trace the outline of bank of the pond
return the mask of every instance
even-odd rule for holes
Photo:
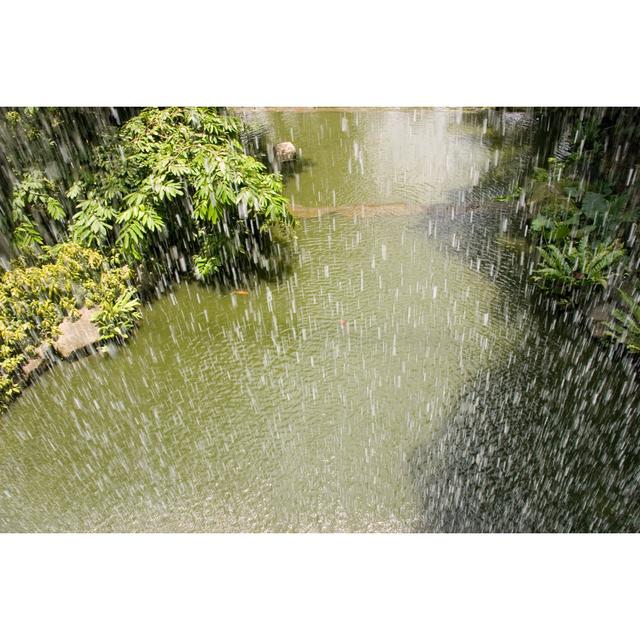
[[[639,256],[636,244],[637,227],[640,222],[640,192],[637,187],[636,175],[640,144],[640,129],[631,109],[579,109],[537,110],[539,123],[535,137],[548,133],[532,147],[532,153],[523,170],[514,172],[508,163],[488,173],[482,180],[486,185],[494,173],[503,175],[496,200],[513,204],[516,214],[521,211],[521,230],[536,248],[535,259],[532,263],[531,281],[549,301],[546,307],[549,313],[573,316],[583,319],[585,328],[592,336],[610,344],[617,344],[621,353],[627,350],[628,356],[640,351],[640,321]],[[511,172],[509,182],[503,178]]]
[[[144,289],[146,277],[173,281],[190,276],[206,282],[215,279],[238,282],[247,268],[269,272],[283,258],[275,236],[290,236],[295,223],[288,206],[280,176],[270,172],[242,147],[243,123],[213,107],[142,108],[118,128],[109,128],[101,110],[77,109],[76,118],[84,125],[82,146],[77,130],[79,123],[67,118],[71,111],[51,108],[0,109],[0,138],[7,143],[1,172],[10,177],[11,202],[4,202],[4,189],[0,189],[0,208],[9,212],[0,222],[0,235],[7,234],[14,259],[8,267],[4,259],[0,290],[0,410],[19,394],[24,381],[53,359],[46,357],[51,347],[64,359],[96,344],[127,339],[140,317],[138,288]]]
[[[130,284],[131,272],[128,267],[110,267],[102,254],[74,243],[62,243],[52,246],[45,246],[18,259],[11,269],[0,275],[0,411],[19,395],[23,385],[54,362],[56,357],[67,358],[75,357],[107,341],[115,339],[123,341],[129,337],[140,317],[140,303],[135,288]]]

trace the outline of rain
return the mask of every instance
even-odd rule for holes
[[[228,217],[219,227],[227,241],[220,255],[242,252],[244,262],[227,262],[210,278],[198,277],[187,241],[153,246],[156,273],[131,275],[141,301],[141,318],[129,337],[86,348],[66,359],[53,351],[44,370],[29,378],[0,418],[0,530],[19,532],[631,532],[640,530],[640,467],[638,363],[620,290],[637,303],[640,119],[636,109],[467,108],[281,109],[219,109],[242,122],[242,151],[282,181],[286,203],[297,223],[291,236],[248,245]],[[97,144],[140,114],[135,108],[3,110],[0,143],[6,159],[0,166],[0,208],[7,219],[21,168],[37,163],[47,180],[71,183],[82,178]],[[584,237],[625,254],[603,274],[603,284],[580,288],[586,266],[568,270],[578,283],[545,286],[541,248],[558,247],[571,257]],[[189,233],[196,197],[170,207],[173,233]],[[3,267],[10,271],[19,255],[6,225],[0,243]],[[52,224],[42,241],[46,246],[65,241],[65,225]],[[241,224],[252,225],[248,194],[236,206]],[[616,310],[625,330],[615,335]],[[11,120],[22,119],[20,136]]]
[[[640,512],[640,98],[637,79],[637,24],[630,3],[484,2],[381,2],[101,3],[7,2],[2,14],[0,106],[0,544],[2,637],[74,640],[128,638],[413,638],[624,638],[637,636]]]

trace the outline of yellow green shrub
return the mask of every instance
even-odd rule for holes
[[[140,303],[134,288],[130,283],[130,271],[128,267],[111,267],[100,252],[72,243],[63,243],[51,247],[43,246],[34,254],[22,257],[0,277],[0,408],[6,407],[7,403],[20,392],[21,368],[28,359],[34,356],[38,345],[54,342],[59,333],[58,327],[65,318],[77,316],[80,307],[101,307],[96,317],[102,339],[127,338],[140,316]]]

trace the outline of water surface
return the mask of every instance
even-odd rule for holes
[[[630,435],[635,383],[589,342],[572,351],[574,336],[565,325],[551,327],[524,296],[527,263],[523,251],[505,250],[499,240],[517,227],[517,220],[472,200],[470,191],[500,158],[495,146],[486,141],[483,117],[456,110],[388,110],[360,111],[251,111],[244,115],[270,144],[289,139],[301,150],[302,163],[287,176],[287,191],[301,218],[290,274],[251,285],[247,296],[190,283],[179,284],[145,310],[144,323],[133,340],[112,357],[96,356],[60,365],[29,388],[4,417],[0,434],[0,529],[8,531],[344,531],[629,529],[638,526],[631,464],[638,449]],[[611,389],[616,389],[617,412],[607,411],[601,404],[611,400]],[[600,366],[600,381],[578,361]],[[601,434],[599,447],[594,446],[594,430]],[[558,410],[558,398],[571,404]]]

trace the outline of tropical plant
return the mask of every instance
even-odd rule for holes
[[[626,225],[640,218],[640,213],[631,204],[630,192],[626,191],[615,193],[611,185],[603,181],[591,184],[576,175],[567,177],[568,168],[578,160],[576,155],[562,162],[554,158],[548,158],[549,170],[537,167],[527,184],[526,198],[533,216],[531,223],[531,230],[547,242],[562,242],[568,238],[581,238],[588,235],[602,242],[612,242]]]
[[[52,236],[55,232],[55,223],[62,223],[66,217],[66,213],[59,200],[56,185],[39,170],[32,170],[24,174],[19,184],[14,188],[12,207],[10,217],[10,229],[17,247],[22,250],[32,250],[37,246],[45,245],[44,236],[53,243],[58,239]]]
[[[130,284],[131,273],[128,267],[111,267],[99,252],[72,243],[65,243],[52,246],[43,245],[36,254],[24,254],[0,278],[0,408],[5,407],[8,402],[20,392],[22,367],[40,345],[54,342],[59,334],[59,325],[67,317],[76,317],[81,307],[99,306],[99,326],[101,339],[108,340],[116,335],[123,339],[129,336],[135,322],[139,317],[139,301],[135,290]]]
[[[540,263],[531,278],[543,289],[548,290],[565,299],[571,297],[572,293],[579,289],[598,287],[606,287],[612,267],[624,257],[625,253],[617,244],[613,243],[608,245],[600,244],[592,249],[588,242],[586,235],[577,245],[571,241],[560,248],[552,243],[539,247]]]
[[[511,202],[516,201],[520,199],[522,194],[522,186],[514,186],[511,190],[504,194],[499,196],[495,196],[495,200],[499,202]]]
[[[8,108],[0,107],[0,174],[4,177],[0,182],[0,250],[4,255],[14,257],[23,248],[17,248],[4,241],[13,239],[12,208],[13,195],[26,175],[39,174],[54,182],[56,187],[50,195],[57,199],[68,213],[72,212],[71,205],[64,196],[64,191],[76,180],[95,169],[92,163],[92,150],[117,123],[137,113],[140,109],[100,107],[40,107]],[[65,224],[52,221],[47,214],[37,227],[39,235],[49,244],[64,239]]]
[[[126,286],[120,282],[117,286],[106,287],[105,295],[100,296],[99,311],[95,314],[94,319],[100,330],[101,339],[123,341],[129,338],[137,322],[141,319],[140,302],[134,289]]]
[[[619,293],[626,308],[625,310],[620,309],[616,309],[612,312],[613,320],[607,324],[608,330],[605,335],[609,336],[619,343],[625,345],[630,352],[635,353],[640,353],[640,303],[632,297],[620,289]]]
[[[238,119],[220,114],[213,108],[150,108],[143,111],[125,123],[112,138],[96,149],[91,173],[71,184],[64,195],[75,205],[68,227],[68,235],[81,245],[116,254],[131,264],[149,261],[162,262],[170,246],[179,246],[187,255],[191,266],[198,277],[208,277],[243,255],[254,260],[257,250],[270,241],[268,232],[274,225],[291,230],[295,222],[289,211],[280,177],[270,173],[254,158],[244,153],[241,139],[242,125]],[[14,241],[23,243],[43,244],[32,228],[37,226],[26,199],[20,195],[25,189],[21,183],[14,193],[14,216],[21,226],[15,225]],[[47,200],[51,210],[50,219],[62,218],[65,209]]]

